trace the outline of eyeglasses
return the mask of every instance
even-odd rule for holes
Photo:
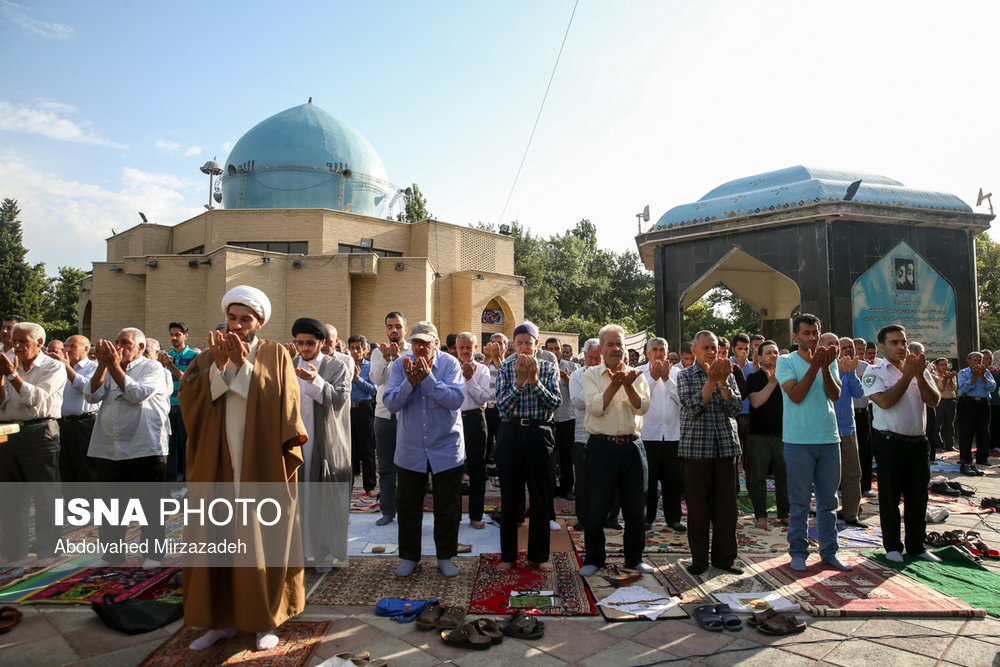
[[[295,345],[298,346],[311,347],[317,345],[320,341],[313,339],[315,340],[305,340],[307,341],[299,340],[295,340]]]

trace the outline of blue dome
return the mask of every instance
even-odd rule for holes
[[[674,207],[664,214],[651,229],[662,229],[753,215],[829,202],[843,201],[850,183],[861,180],[861,184],[852,201],[911,208],[972,212],[971,207],[955,195],[909,188],[897,181],[875,174],[796,166],[734,180],[717,187],[696,202]]]
[[[385,218],[388,212],[388,196],[396,190],[388,181],[384,165],[372,145],[355,129],[310,103],[290,108],[261,122],[248,131],[234,146],[223,168],[224,173],[220,180],[224,207],[228,209],[289,208],[321,208],[344,210],[350,204],[354,213]]]

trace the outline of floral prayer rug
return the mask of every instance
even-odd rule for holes
[[[787,526],[774,519],[768,519],[768,530],[755,528],[755,519],[752,515],[738,518],[736,529],[737,546],[740,552],[771,553],[786,553],[788,548],[787,535]]]
[[[536,606],[533,612],[539,615],[564,616],[597,616],[597,611],[592,597],[579,573],[577,555],[572,553],[550,553],[550,562],[556,567],[550,572],[542,572],[528,562],[525,554],[521,553],[515,565],[510,571],[502,573],[497,569],[501,561],[501,554],[484,554],[480,556],[479,567],[472,593],[469,614],[510,614],[517,610],[510,604],[511,592],[552,591],[552,606]]]
[[[265,651],[256,651],[255,634],[242,632],[231,638],[219,642],[210,648],[195,652],[189,649],[189,644],[205,630],[184,625],[142,662],[141,667],[207,667],[217,665],[238,665],[242,667],[302,667],[308,664],[328,631],[331,621],[318,622],[286,621],[277,631],[279,642],[277,646]]]
[[[766,589],[776,589],[779,594],[799,602],[803,609],[814,616],[951,617],[982,617],[985,612],[972,606],[957,598],[947,596],[893,569],[858,554],[841,554],[839,558],[854,567],[853,572],[843,572],[827,566],[815,558],[809,559],[807,572],[791,571],[789,556],[750,555],[744,556],[770,585]]]
[[[459,575],[451,578],[444,577],[437,568],[436,559],[422,559],[415,573],[407,578],[395,577],[395,571],[401,561],[397,558],[376,557],[351,557],[349,566],[331,570],[307,599],[308,604],[375,606],[382,597],[393,597],[410,600],[428,600],[436,598],[444,605],[466,608],[470,600],[479,562],[476,558],[464,559],[456,558],[452,561],[459,570]]]
[[[766,591],[773,588],[755,571],[744,562],[737,558],[734,564],[743,570],[743,574],[736,574],[710,566],[705,572],[699,575],[693,575],[687,569],[692,563],[691,558],[682,558],[677,561],[677,569],[683,577],[694,583],[705,597],[710,599],[716,592],[729,593],[744,593]]]
[[[665,587],[669,586],[669,590],[678,592],[672,593],[681,598],[682,604],[709,604],[710,600],[687,575],[681,575],[679,561],[681,557],[677,555],[664,556],[660,555],[651,555],[643,558],[658,569],[658,576],[666,580]]]
[[[599,602],[613,594],[618,588],[613,583],[616,577],[629,574],[629,570],[624,569],[624,556],[608,556],[604,567],[595,574],[584,578],[595,600]],[[664,598],[679,597],[684,604],[688,602],[682,595],[682,588],[687,588],[683,583],[679,586],[675,579],[668,576],[659,567],[654,574],[644,574],[629,586],[640,586]],[[651,620],[646,617],[599,605],[597,609],[607,622],[636,621]],[[665,620],[673,618],[687,618],[688,615],[679,605],[661,615],[654,620]]]
[[[852,549],[869,549],[882,547],[882,532],[880,526],[874,525],[868,525],[863,527],[853,526],[837,521],[837,527],[839,548]],[[807,531],[811,541],[818,544],[818,532],[815,525],[809,525]]]
[[[361,487],[352,489],[350,504],[350,512],[365,513],[375,513],[380,512],[379,502],[377,498],[368,496]]]
[[[646,543],[644,549],[644,554],[669,553],[686,553],[690,551],[686,533],[679,533],[659,523],[655,523],[652,529],[645,533]],[[624,530],[605,529],[606,553],[611,554],[624,554]],[[569,535],[575,549],[581,553],[585,553],[585,540],[584,531],[570,530]]]
[[[133,567],[105,567],[103,568],[90,568],[54,583],[22,600],[22,604],[46,603],[67,604],[87,603],[104,600],[106,595],[111,595],[116,602],[132,598],[142,591],[161,581],[171,579],[180,569],[176,567],[163,567],[148,569]]]

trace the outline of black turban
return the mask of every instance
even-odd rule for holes
[[[299,318],[292,324],[292,337],[301,333],[314,335],[318,340],[327,340],[327,330],[325,325],[319,321],[313,318]]]

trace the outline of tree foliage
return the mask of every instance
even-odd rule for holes
[[[412,195],[406,198],[406,204],[404,208],[397,216],[397,220],[411,223],[415,223],[429,218],[430,216],[426,207],[426,199],[415,182],[412,186]]]
[[[993,350],[1000,348],[1000,244],[983,232],[976,237],[977,285],[978,293],[980,346]]]

